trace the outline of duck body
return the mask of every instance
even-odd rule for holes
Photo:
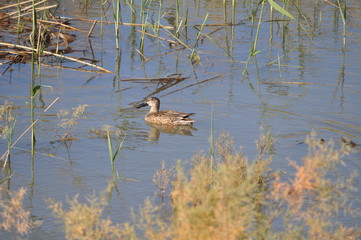
[[[159,99],[155,97],[151,97],[144,102],[137,105],[136,107],[139,108],[146,106],[150,106],[151,108],[149,112],[145,115],[145,121],[156,124],[173,125],[192,125],[195,120],[188,117],[195,114],[196,113],[186,113],[170,110],[165,110],[159,111],[160,105],[160,101]]]

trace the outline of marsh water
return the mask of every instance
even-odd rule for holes
[[[28,239],[64,239],[64,232],[61,224],[56,221],[44,200],[50,198],[66,203],[66,199],[78,194],[83,201],[87,196],[104,192],[115,173],[115,185],[108,197],[109,204],[104,213],[115,222],[131,221],[131,209],[137,210],[148,196],[157,199],[156,189],[151,179],[164,160],[167,166],[173,166],[179,161],[187,165],[194,154],[200,151],[209,152],[211,132],[216,138],[223,132],[230,133],[237,147],[242,145],[242,150],[251,162],[256,155],[255,140],[260,136],[260,128],[271,131],[276,141],[272,167],[293,173],[289,161],[301,162],[307,151],[307,145],[302,143],[310,132],[316,132],[320,139],[334,140],[338,147],[341,136],[361,145],[361,3],[357,1],[348,1],[345,45],[343,41],[343,23],[337,7],[322,1],[302,3],[303,24],[308,32],[309,36],[295,21],[270,21],[270,6],[265,5],[257,42],[258,53],[251,57],[246,71],[246,65],[256,34],[261,7],[253,5],[247,1],[239,1],[235,7],[236,26],[204,26],[202,30],[209,38],[203,35],[195,49],[200,58],[200,62],[190,62],[191,49],[170,48],[169,42],[145,35],[143,54],[147,60],[141,57],[138,51],[141,39],[140,27],[120,25],[120,48],[116,49],[114,24],[97,22],[90,39],[87,34],[94,20],[114,21],[111,5],[100,6],[100,1],[89,1],[89,6],[79,1],[64,0],[52,11],[55,16],[69,18],[72,26],[81,30],[68,31],[77,38],[70,44],[71,50],[67,56],[96,60],[95,64],[113,73],[102,73],[93,68],[71,61],[54,59],[50,64],[42,65],[35,85],[43,85],[35,99],[35,119],[39,119],[35,127],[35,155],[32,159],[30,133],[25,134],[11,151],[11,178],[7,180],[9,189],[16,190],[23,186],[28,189],[24,204],[35,219],[42,220],[43,224],[30,235]],[[31,69],[30,63],[17,63],[10,66],[2,60],[0,82],[0,103],[11,102],[16,106],[17,117],[14,140],[31,125],[30,93]],[[199,25],[182,30],[179,38],[193,48],[199,28],[208,12],[207,24],[224,24],[224,13],[222,1],[183,1],[178,9],[182,20],[187,16],[188,25]],[[148,109],[137,109],[132,106],[150,96],[158,96],[161,101],[161,108],[196,113],[193,128],[177,130],[156,128],[147,124],[143,119]],[[84,116],[72,130],[73,141],[62,143],[58,138],[67,131],[61,127],[57,113],[62,110],[70,111],[83,103],[88,105]],[[110,125],[113,131],[112,140],[114,150],[125,138],[122,148],[115,160],[115,172],[112,173],[107,140],[99,133],[104,125]],[[361,152],[356,148],[345,160],[340,173],[345,175],[361,169]],[[175,3],[164,1],[163,8],[164,15],[161,21],[163,25],[175,26]],[[122,22],[141,22],[140,3],[136,3],[136,15],[132,15],[128,5],[122,2]],[[146,6],[148,10],[147,21],[154,24],[158,18],[159,0]],[[13,36],[2,25],[0,42],[11,41]],[[186,78],[170,81],[153,80],[172,75]],[[7,149],[7,140],[0,140],[1,156]],[[159,36],[173,40],[172,35],[163,29]],[[45,113],[42,112],[58,97],[58,101]],[[231,18],[231,9],[228,4],[227,23]],[[274,20],[283,18],[279,13],[274,12]],[[355,185],[360,187],[360,177],[356,177]],[[4,6],[13,2],[5,1]],[[352,225],[360,222],[347,222]]]

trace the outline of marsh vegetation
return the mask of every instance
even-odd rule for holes
[[[44,0],[12,1],[0,2],[0,164],[0,238],[17,239],[293,239],[356,239],[361,237],[359,184],[361,128],[358,108],[360,103],[359,64],[361,35],[360,18],[361,4],[357,1],[335,0],[302,1],[260,0],[187,1],[145,0],[72,0],[58,1]],[[196,112],[194,126],[188,129],[148,125],[143,121],[145,112],[132,107],[150,96],[162,97],[162,107],[187,112]]]

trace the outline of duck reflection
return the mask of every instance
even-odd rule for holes
[[[158,141],[159,138],[161,133],[164,133],[176,135],[193,136],[192,131],[196,131],[197,129],[190,125],[171,125],[157,124],[146,122],[147,124],[150,128],[148,134],[147,140],[150,141]]]

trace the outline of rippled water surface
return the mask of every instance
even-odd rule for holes
[[[131,208],[138,209],[147,196],[154,197],[156,189],[151,179],[163,159],[169,167],[179,160],[187,164],[193,155],[199,151],[208,152],[210,147],[211,123],[213,110],[214,136],[227,131],[234,137],[236,146],[240,146],[251,161],[256,154],[255,141],[259,136],[261,125],[265,130],[270,129],[276,140],[273,167],[292,172],[292,168],[288,166],[290,160],[300,162],[307,152],[307,146],[301,143],[311,131],[315,131],[321,139],[339,141],[341,137],[347,137],[361,145],[361,23],[361,2],[348,2],[348,15],[345,47],[343,43],[343,25],[337,8],[320,0],[318,4],[304,3],[302,13],[307,20],[301,22],[309,33],[310,37],[294,22],[270,21],[270,9],[266,3],[258,36],[257,54],[251,58],[245,73],[246,63],[256,35],[260,6],[253,22],[248,3],[238,3],[236,14],[237,26],[204,26],[203,30],[211,39],[202,35],[196,50],[200,57],[200,64],[191,64],[189,57],[192,51],[185,49],[169,48],[169,42],[149,36],[145,37],[144,54],[148,61],[143,60],[138,52],[141,39],[140,27],[120,26],[120,50],[115,47],[114,24],[97,22],[91,37],[86,38],[93,20],[114,21],[110,6],[101,7],[98,0],[87,6],[71,0],[62,2],[53,11],[54,15],[70,18],[70,25],[80,30],[68,32],[77,36],[76,40],[70,44],[72,50],[67,56],[97,60],[93,63],[113,72],[100,74],[96,69],[66,60],[62,62],[54,58],[50,65],[42,65],[36,84],[43,86],[36,98],[35,119],[40,119],[35,128],[36,140],[35,155],[32,166],[30,134],[26,134],[11,151],[11,163],[12,175],[8,185],[13,191],[24,185],[28,190],[24,204],[36,219],[43,220],[43,225],[29,238],[36,239],[63,239],[62,226],[56,224],[43,199],[50,198],[60,201],[79,193],[81,198],[105,190],[112,176],[107,142],[105,138],[96,134],[106,123],[119,133],[113,137],[114,148],[125,138],[121,151],[115,160],[115,170],[120,175],[109,199],[110,204],[106,212],[116,223],[131,220]],[[31,78],[31,66],[26,63],[12,64],[8,69],[9,63],[2,59],[0,67],[0,104],[10,100],[17,108],[17,121],[14,138],[19,137],[31,124],[29,90]],[[169,129],[157,129],[145,123],[143,118],[148,109],[135,109],[132,105],[150,96],[158,96],[161,100],[161,108],[196,113],[193,129],[173,131]],[[222,1],[189,1],[180,6],[180,15],[184,19],[188,10],[188,25],[201,24],[208,12],[207,24],[218,24],[224,22]],[[66,131],[59,126],[58,111],[69,110],[83,104],[88,104],[85,115],[71,131],[75,140],[65,145],[56,140]],[[360,151],[357,147],[354,152],[345,159],[345,166],[340,170],[346,175],[352,170],[361,170]],[[192,26],[182,30],[180,39],[193,48],[198,30]],[[174,24],[175,5],[165,1],[163,9],[166,13],[161,24],[169,26]],[[151,24],[157,21],[158,4],[154,2],[149,8],[148,20]],[[177,73],[187,79],[176,81],[151,81]],[[0,42],[12,41],[15,36],[2,26]],[[128,5],[122,3],[122,20],[129,23],[132,19]],[[7,150],[7,140],[0,140],[1,155]],[[169,39],[175,39],[163,29],[160,36]],[[139,2],[135,21],[141,22]],[[58,101],[45,113],[42,112],[58,97]],[[274,19],[281,20],[281,15],[275,13]],[[355,184],[360,186],[359,176]]]

